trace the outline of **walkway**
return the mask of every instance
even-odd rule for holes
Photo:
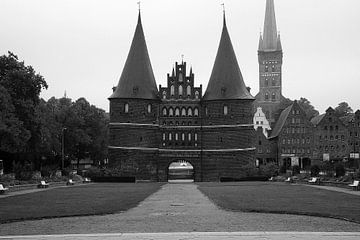
[[[331,191],[334,191],[344,193],[350,194],[358,196],[360,196],[360,191],[356,191],[349,189],[337,187],[329,186],[314,185],[306,184],[302,184],[302,185],[316,188],[323,189]]]
[[[131,233],[138,232],[142,233],[171,232],[213,232],[270,231],[305,231],[309,232],[313,231],[330,232],[360,232],[360,224],[334,219],[317,217],[277,214],[270,214],[235,212],[221,210],[197,189],[197,185],[191,184],[165,184],[160,190],[149,197],[136,207],[126,212],[122,213],[99,216],[77,217],[71,217],[30,221],[17,222],[0,225],[0,235],[39,234],[66,234]]]

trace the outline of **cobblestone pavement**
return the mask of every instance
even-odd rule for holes
[[[0,239],[15,239],[24,240],[28,239],[45,240],[55,240],[59,239],[64,240],[84,240],[86,239],[95,240],[99,239],[104,240],[166,240],[170,239],[175,240],[217,240],[221,239],[234,240],[304,240],[312,239],[321,240],[336,240],[340,239],[345,240],[358,240],[360,237],[360,232],[353,233],[345,232],[274,232],[190,232],[183,232],[179,233],[128,233],[106,234],[98,234],[52,235],[34,235],[28,236],[24,235],[22,236],[0,237]]]
[[[315,217],[280,214],[270,214],[235,212],[227,211],[220,209],[198,190],[196,184],[166,184],[158,191],[146,199],[136,207],[126,212],[101,216],[71,217],[9,223],[0,225],[0,235],[46,234],[109,233],[129,233],[138,232],[142,233],[171,232],[225,232],[258,231],[283,231],[336,232],[360,232],[360,224],[335,219]]]

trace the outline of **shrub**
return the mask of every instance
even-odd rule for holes
[[[279,169],[278,165],[277,165],[273,163],[269,163],[269,164],[262,166],[261,167],[261,175],[264,175],[268,177],[274,176],[278,175],[279,171]]]
[[[26,181],[31,179],[33,175],[32,169],[32,165],[29,163],[25,163],[24,165],[18,162],[19,163],[15,163],[14,166],[15,179],[20,180],[24,180]]]
[[[293,166],[292,169],[293,175],[300,174],[300,167],[298,166]]]
[[[287,166],[283,165],[281,166],[279,171],[281,172],[279,173],[286,173],[286,167]]]
[[[102,172],[99,168],[95,167],[92,167],[88,169],[84,174],[84,176],[89,178],[92,179],[96,177],[100,177],[104,176],[103,170]]]
[[[345,167],[340,163],[339,163],[335,165],[335,169],[336,177],[340,177],[345,175]]]
[[[312,165],[310,170],[311,172],[311,176],[314,177],[318,176],[320,171],[320,167],[317,165]]]

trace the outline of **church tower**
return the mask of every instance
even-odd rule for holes
[[[285,99],[282,94],[282,61],[283,55],[280,37],[277,30],[274,6],[274,0],[266,0],[266,9],[263,33],[260,36],[259,41],[258,52],[259,74],[259,92],[256,96],[255,110],[259,107],[261,107],[270,123],[274,123],[276,119],[275,113],[280,106],[280,103]]]

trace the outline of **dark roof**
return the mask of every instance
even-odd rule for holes
[[[295,103],[293,103],[282,111],[279,118],[276,123],[274,127],[270,137],[268,138],[273,138],[277,137],[280,133],[283,127],[290,112],[294,104]]]
[[[262,47],[260,47],[260,40],[259,43],[259,51],[279,51],[281,50],[281,46],[280,37],[278,34],[277,30],[275,13],[274,6],[274,0],[267,0],[266,4],[266,8],[264,24],[262,43]]]
[[[248,91],[244,83],[243,79],[233,48],[229,34],[226,25],[225,16],[224,14],[224,19],[222,33],[216,57],[210,78],[206,91],[204,95],[203,100],[212,100],[245,99],[254,99],[252,95]]]
[[[317,126],[325,116],[327,114],[323,114],[319,115],[311,119],[311,123],[315,126]]]
[[[158,99],[158,91],[149,56],[142,27],[141,20],[140,12],[139,12],[137,25],[128,56],[118,84],[115,91],[113,93],[108,99],[117,98],[130,98],[153,99]]]

